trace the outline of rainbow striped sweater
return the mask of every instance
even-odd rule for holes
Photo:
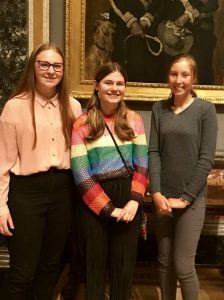
[[[88,126],[85,122],[87,117],[86,112],[75,121],[73,126],[72,137],[71,160],[71,164],[76,184],[84,201],[91,210],[97,214],[102,216],[109,217],[112,212],[115,208],[111,201],[100,186],[100,182],[103,181],[126,176],[128,172],[119,154],[109,133],[106,128],[103,135],[98,139],[90,143],[85,141],[85,137],[87,136],[89,131]],[[126,162],[134,171],[132,180],[129,200],[135,200],[139,202],[143,200],[147,183],[148,169],[148,165],[147,146],[144,129],[144,125],[141,116],[132,110],[128,110],[128,118],[129,124],[133,129],[136,137],[132,140],[123,142],[117,137],[114,131],[114,117],[105,117],[106,122],[112,132]]]

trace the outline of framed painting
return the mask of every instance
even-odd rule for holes
[[[181,39],[184,33],[184,44],[176,46],[165,44],[172,41],[172,37],[166,40],[165,34],[169,23],[183,22],[181,18],[186,10],[185,6],[182,15],[177,6],[190,1],[171,1],[175,6],[173,10],[179,18],[175,17],[175,21],[165,15],[167,7],[163,8],[169,1],[151,1],[129,0],[128,4],[133,5],[136,12],[138,7],[145,16],[153,16],[147,22],[155,23],[150,28],[151,32],[144,33],[141,37],[133,35],[128,24],[131,20],[130,16],[136,20],[142,20],[137,16],[130,14],[132,6],[125,13],[119,5],[123,1],[113,0],[66,0],[66,12],[65,53],[69,76],[70,93],[78,99],[88,99],[92,91],[92,81],[96,68],[105,61],[112,60],[124,65],[128,74],[129,81],[127,85],[126,99],[136,101],[156,101],[166,98],[170,92],[166,83],[165,68],[168,61],[181,49],[183,53],[187,53],[198,56],[199,63],[199,74],[202,78],[194,88],[200,97],[218,104],[224,104],[224,63],[223,59],[224,43],[224,21],[222,17],[224,13],[224,0],[201,1],[202,6],[211,1],[214,5],[210,12],[198,15],[200,10],[194,8],[188,20],[189,26],[182,25]],[[198,18],[198,22],[193,23],[193,17]],[[157,4],[156,8],[152,6],[153,2]]]

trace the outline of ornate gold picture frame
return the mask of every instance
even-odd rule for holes
[[[87,31],[89,36],[90,26],[93,26],[93,21],[89,24],[90,20],[86,18],[88,6],[91,2],[91,7],[96,7],[101,5],[106,1],[98,0],[66,0],[66,14],[65,18],[66,22],[66,29],[65,52],[67,67],[68,67],[70,91],[73,96],[79,99],[85,99],[89,98],[92,91],[92,80],[85,78],[86,39]],[[126,99],[136,101],[155,101],[166,98],[169,94],[169,90],[166,83],[158,83],[128,82],[126,93]],[[224,104],[224,87],[221,85],[196,85],[195,89],[200,97],[208,100],[214,103],[220,104]],[[224,13],[224,0],[220,0],[220,6],[217,12],[218,15]],[[94,18],[94,11],[91,11],[91,18]],[[219,42],[224,42],[220,40]],[[223,54],[224,48],[222,52]]]

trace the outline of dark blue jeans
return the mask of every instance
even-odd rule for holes
[[[62,268],[61,258],[71,225],[72,204],[73,190],[74,184],[71,172],[67,170],[63,170],[51,169],[50,171],[38,173],[28,176],[16,176],[12,174],[10,180],[9,198],[8,203],[14,224],[13,236],[9,238],[10,268],[5,279],[0,295],[0,299],[9,300],[25,300],[27,296],[27,292],[31,290],[35,300],[52,300],[54,289]]]

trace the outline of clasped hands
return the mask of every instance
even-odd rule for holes
[[[115,208],[111,215],[111,217],[116,218],[117,222],[122,221],[126,222],[127,223],[131,222],[134,218],[138,209],[139,204],[137,201],[133,200],[129,200],[126,205],[122,208]]]
[[[183,202],[181,198],[167,198],[164,196],[159,192],[153,194],[153,201],[155,205],[157,212],[161,214],[167,214],[169,215],[172,211],[172,209],[183,209],[187,207],[187,203]]]

